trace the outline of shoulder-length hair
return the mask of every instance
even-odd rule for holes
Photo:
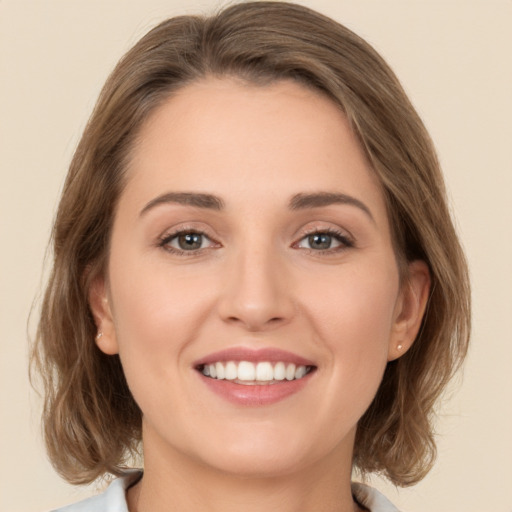
[[[431,294],[420,332],[411,349],[399,359],[389,362],[375,399],[358,424],[353,466],[363,473],[379,471],[397,485],[406,486],[419,481],[430,469],[436,454],[432,423],[435,402],[466,354],[470,323],[470,299],[467,266],[450,217],[442,175],[430,137],[391,69],[370,45],[341,24],[304,7],[282,2],[252,2],[233,5],[210,17],[188,16],[171,18],[155,27],[123,57],[107,81],[72,160],[53,228],[53,268],[45,294],[32,357],[45,385],[44,430],[47,449],[55,467],[69,482],[87,483],[106,473],[120,474],[130,455],[135,454],[141,438],[141,413],[128,388],[118,356],[106,356],[95,345],[96,328],[88,302],[90,281],[106,270],[110,235],[117,202],[123,189],[126,164],[139,129],[151,113],[175,91],[200,78],[234,76],[258,85],[289,78],[323,93],[342,109],[379,179],[387,205],[396,256],[402,275],[406,279],[407,262],[420,258],[428,264],[432,281]]]

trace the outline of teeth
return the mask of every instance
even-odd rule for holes
[[[249,362],[243,361],[238,364],[238,380],[247,381],[255,381],[256,371],[255,365]],[[220,362],[216,364],[221,364]]]
[[[285,378],[290,381],[294,379],[295,378],[301,378],[305,375],[306,371],[306,370],[305,366],[299,366],[297,370],[294,364],[288,364],[286,368]],[[304,370],[304,374],[299,376],[297,376],[298,370],[301,368],[305,369]]]
[[[295,374],[295,379],[300,379],[306,375],[307,371],[305,366],[300,366],[296,369]]]
[[[279,362],[275,365],[274,370],[274,379],[279,381],[284,380],[286,375],[286,371],[284,363],[280,362]]]
[[[237,362],[230,361],[228,362],[217,362],[213,364],[205,365],[201,370],[204,375],[216,379],[236,380],[244,382],[265,382],[301,379],[308,373],[308,367],[303,365],[297,366],[292,363],[277,362],[273,365],[271,362],[260,362],[256,364],[246,361]]]
[[[237,379],[238,374],[238,370],[237,366],[234,362],[230,361],[226,365],[225,375],[227,380],[233,380]]]
[[[216,373],[216,378],[219,379],[224,379],[225,377],[225,369],[223,364],[219,362],[218,361],[215,365]]]
[[[273,376],[274,374],[273,369],[271,364],[267,362],[261,362],[257,364],[256,369],[256,379],[254,380],[264,381],[268,381],[273,380]]]

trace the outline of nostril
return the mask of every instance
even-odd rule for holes
[[[234,325],[239,325],[252,332],[274,328],[290,320],[294,316],[295,308],[293,299],[283,277],[276,276],[275,262],[273,261],[272,271],[266,269],[264,262],[252,262],[249,268],[235,269],[219,299],[218,306],[218,312],[223,320]],[[245,264],[248,268],[250,262]]]

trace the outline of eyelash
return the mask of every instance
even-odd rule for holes
[[[296,247],[304,240],[314,235],[327,235],[339,242],[340,246],[326,249],[321,249],[301,248],[310,254],[317,255],[322,255],[326,256],[335,255],[346,250],[354,247],[355,245],[354,241],[344,232],[331,228],[313,228],[302,235],[299,241],[295,242],[292,246]]]
[[[333,238],[340,243],[340,246],[326,249],[321,249],[301,248],[310,254],[319,255],[330,255],[339,253],[355,246],[353,240],[344,233],[332,228],[319,228],[305,232],[298,241],[293,243],[292,247],[297,248],[302,241],[314,235],[327,235]],[[194,228],[181,228],[171,233],[167,234],[160,238],[157,245],[168,252],[181,256],[190,257],[198,256],[211,247],[207,247],[190,250],[182,250],[168,245],[176,238],[183,235],[198,235],[204,237],[219,247],[221,246],[211,238],[208,234],[201,230]]]
[[[216,244],[216,243],[208,234],[201,230],[194,228],[188,228],[184,227],[177,230],[171,233],[166,234],[158,241],[158,246],[170,253],[175,254],[179,256],[190,257],[198,256],[203,253],[206,248],[201,248],[194,250],[183,250],[173,247],[169,245],[173,240],[182,235],[199,235],[209,240],[213,243]]]

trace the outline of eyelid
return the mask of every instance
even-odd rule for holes
[[[170,253],[190,257],[197,256],[208,250],[222,247],[222,244],[216,240],[217,239],[208,232],[211,230],[195,226],[192,224],[182,224],[166,230],[163,234],[159,236],[155,245],[165,250]],[[318,255],[323,255],[336,254],[355,246],[355,239],[348,231],[339,227],[317,225],[313,225],[305,228],[291,245],[292,248],[299,249]],[[211,243],[206,247],[201,247],[197,249],[185,250],[175,247],[169,245],[170,241],[183,234],[197,234],[206,238]],[[298,246],[300,243],[309,236],[315,234],[326,234],[334,238],[339,244],[335,247],[324,249],[316,249]]]
[[[221,246],[219,242],[215,240],[213,236],[207,232],[207,230],[189,225],[181,225],[165,231],[164,234],[159,236],[156,245],[166,251],[172,254],[175,254],[187,257],[193,257],[202,254],[204,251]],[[211,244],[207,247],[203,247],[192,250],[184,250],[169,245],[171,241],[179,236],[185,234],[197,234],[202,236],[209,240]]]
[[[345,230],[336,227],[328,226],[320,226],[316,225],[306,229],[303,231],[297,241],[292,244],[292,247],[304,250],[316,255],[329,254],[336,254],[348,249],[355,247],[355,240],[353,236]],[[299,247],[299,243],[308,237],[315,234],[326,234],[333,237],[339,242],[339,245],[335,247],[327,249],[315,249],[304,247]]]

